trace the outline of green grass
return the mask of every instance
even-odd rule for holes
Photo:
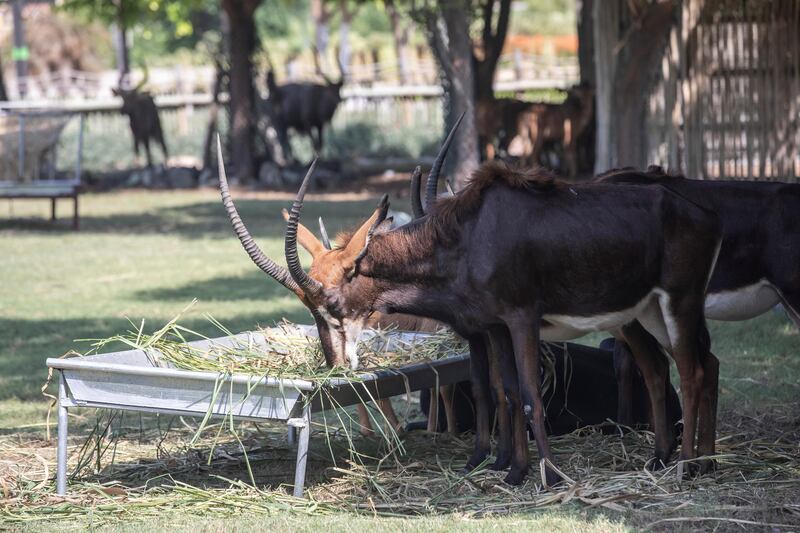
[[[81,203],[83,230],[71,232],[66,219],[53,226],[47,221],[48,202],[16,202],[13,207],[15,219],[9,220],[6,202],[0,203],[0,431],[0,435],[23,434],[42,435],[46,404],[39,390],[46,376],[45,358],[88,347],[74,339],[107,337],[126,330],[130,319],[138,323],[143,317],[152,329],[170,319],[195,297],[200,301],[184,323],[209,335],[216,332],[203,316],[208,312],[235,332],[269,324],[283,317],[308,324],[311,318],[296,298],[256,269],[233,236],[215,190],[171,192],[125,192],[84,195]],[[711,323],[714,350],[721,360],[721,412],[761,414],[777,403],[796,402],[800,394],[800,336],[782,312],[771,312],[745,323]],[[294,516],[252,517],[245,513],[234,519],[199,519],[174,513],[151,523],[159,528],[210,531],[345,529],[384,531],[400,529],[435,531],[455,529],[485,530],[518,528],[613,531],[625,529],[624,516],[598,514],[569,506],[540,512],[481,521],[455,515],[401,520],[358,517],[345,514],[310,519]],[[281,197],[236,193],[239,209],[264,251],[274,258],[281,258],[283,222],[279,210],[289,204],[288,196]],[[354,225],[370,213],[375,200],[361,201],[309,202],[303,216],[309,221],[323,214],[331,232]],[[404,200],[395,202],[398,208],[406,208]],[[141,522],[129,527],[140,531]],[[86,421],[73,427],[86,427]]]

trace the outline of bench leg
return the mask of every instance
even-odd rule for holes
[[[310,433],[310,406],[306,406],[303,411],[303,424],[300,428],[300,432],[298,444],[297,457],[293,495],[296,497],[303,497],[306,468],[308,450]]]
[[[56,220],[56,198],[51,198],[51,222],[55,222]]]
[[[78,194],[73,197],[74,206],[73,204],[73,230],[77,231],[79,228],[79,205]]]
[[[57,454],[57,458],[56,493],[61,496],[66,496],[67,468],[68,420],[68,411],[64,404],[66,401],[66,390],[65,379],[62,372],[59,372],[58,419]]]

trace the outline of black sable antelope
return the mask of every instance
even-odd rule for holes
[[[168,151],[165,143],[157,107],[151,94],[142,90],[148,79],[148,73],[146,69],[143,80],[132,89],[125,89],[121,87],[112,89],[113,94],[122,98],[123,103],[121,113],[128,116],[134,143],[134,150],[137,157],[140,153],[140,144],[144,147],[146,155],[148,168],[153,166],[150,148],[150,142],[152,138],[159,143],[162,149],[165,165],[168,158]]]
[[[794,323],[800,328],[800,185],[780,183],[693,180],[665,174],[660,167],[652,166],[644,173],[629,168],[614,170],[598,177],[598,181],[622,184],[638,184],[667,186],[690,200],[701,202],[716,212],[722,224],[723,241],[713,274],[710,280],[705,302],[705,316],[714,320],[737,321],[754,318],[781,302]],[[631,405],[629,380],[621,379],[619,410],[628,417]],[[624,366],[633,364],[624,345],[618,343],[617,363]]]
[[[664,407],[668,368],[652,355],[662,347],[674,357],[680,372],[685,418],[681,459],[688,460],[714,452],[716,392],[703,313],[704,294],[720,242],[719,222],[714,214],[661,187],[587,185],[568,187],[539,171],[519,172],[497,163],[486,163],[476,172],[468,186],[455,197],[439,199],[426,217],[389,232],[382,224],[389,206],[385,197],[375,211],[361,251],[354,256],[342,257],[336,275],[320,279],[302,269],[297,251],[297,231],[303,200],[312,172],[305,177],[290,212],[285,241],[288,275],[315,319],[326,359],[332,366],[355,360],[355,341],[372,313],[404,313],[432,318],[447,323],[469,341],[477,409],[476,450],[467,465],[478,465],[489,452],[486,378],[489,374],[485,335],[499,329],[513,346],[515,368],[500,362],[507,393],[518,380],[519,397],[512,399],[515,440],[509,482],[520,482],[527,470],[527,447],[517,435],[531,419],[540,457],[553,461],[545,431],[539,379],[539,340],[565,340],[593,330],[612,330],[629,341],[647,383],[653,406],[657,460],[667,462],[675,445]],[[549,467],[546,472],[548,484],[558,482],[558,475]],[[499,346],[492,353],[513,353],[507,346]]]
[[[321,71],[316,52],[314,56],[318,74],[324,79],[325,84],[311,83],[289,83],[281,85],[276,84],[273,71],[267,73],[267,83],[269,90],[270,116],[277,131],[283,146],[288,146],[288,129],[293,129],[298,133],[308,135],[317,153],[321,152],[323,145],[323,132],[326,125],[330,123],[342,99],[340,92],[344,82],[344,76],[340,66],[340,77],[338,81],[332,81]]]

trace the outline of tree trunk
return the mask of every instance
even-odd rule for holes
[[[593,8],[594,0],[577,0],[576,8],[578,16],[578,25],[577,29],[578,37],[578,55],[580,74],[580,83],[594,88],[595,82],[594,47],[593,24]]]
[[[340,38],[340,44],[338,54],[338,61],[341,79],[344,79],[348,77],[349,66],[351,62],[351,50],[349,37],[352,19],[355,12],[348,7],[348,0],[340,0],[341,22],[339,30]]]
[[[496,0],[484,0],[482,16],[483,22],[481,47],[482,51],[482,57],[472,56],[475,63],[476,92],[476,100],[490,100],[494,99],[493,84],[496,69],[505,41],[510,15],[511,0],[500,0],[496,28],[493,29],[494,12]]]
[[[16,80],[19,99],[24,100],[27,94],[28,72],[28,57],[29,51],[25,42],[24,23],[22,16],[23,0],[13,0],[12,5],[13,31],[13,43],[12,56],[14,60],[16,69]]]
[[[253,142],[255,135],[255,118],[256,114],[253,81],[252,55],[256,49],[257,37],[254,21],[254,12],[262,0],[223,0],[222,5],[230,27],[229,39],[230,69],[229,77],[231,116],[229,136],[233,169],[232,176],[241,182],[253,179],[255,175],[255,162]]]
[[[385,0],[384,4],[389,17],[394,43],[395,52],[398,70],[398,77],[400,85],[405,85],[409,82],[407,61],[406,58],[406,49],[409,41],[410,25],[403,22],[394,0]]]
[[[435,10],[428,10],[424,13],[428,38],[442,74],[442,83],[445,94],[445,124],[447,132],[463,113],[464,118],[458,131],[444,167],[444,175],[457,190],[463,187],[479,163],[479,151],[475,118],[475,85],[472,56],[472,42],[468,33],[469,24],[468,15],[470,2],[466,0],[449,2]]]
[[[126,87],[129,81],[130,64],[129,57],[129,52],[127,42],[127,33],[125,28],[120,20],[113,28],[114,43],[116,55],[116,62],[118,73],[119,86]]]
[[[671,30],[676,21],[677,4],[669,0],[643,5],[636,14],[631,13],[625,1],[594,2],[594,44],[597,105],[597,145],[595,167],[597,173],[614,167],[629,166],[643,167],[647,165],[645,117],[649,91],[653,78],[653,72],[661,65],[661,58]],[[621,21],[630,20],[635,17],[620,34]]]
[[[3,67],[1,60],[0,63],[0,101],[7,101],[9,100],[5,82]]]
[[[315,46],[324,63],[326,59],[326,54],[329,42],[329,23],[330,13],[327,11],[324,0],[311,0],[311,13],[315,26]],[[326,68],[327,64],[320,67]]]

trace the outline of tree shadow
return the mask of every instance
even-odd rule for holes
[[[288,290],[267,275],[254,267],[253,271],[239,277],[227,276],[221,276],[206,280],[198,281],[175,287],[162,287],[135,292],[134,297],[141,300],[158,301],[190,301],[194,298],[203,301],[226,301],[249,300],[267,301],[293,295]]]
[[[80,234],[167,234],[189,239],[200,238],[232,238],[233,233],[227,216],[220,201],[204,201],[186,205],[153,208],[137,213],[124,213],[100,216],[83,214],[80,219]],[[375,201],[309,201],[304,204],[303,218],[310,227],[317,228],[317,218],[321,216],[332,226],[328,229],[333,233],[341,229],[349,229],[367,219],[374,209]],[[291,201],[285,200],[236,199],[236,207],[251,233],[256,236],[284,237],[285,224],[280,211],[291,206]],[[13,231],[21,233],[72,234],[71,220],[59,219],[54,223],[41,218],[0,219],[0,231]]]

